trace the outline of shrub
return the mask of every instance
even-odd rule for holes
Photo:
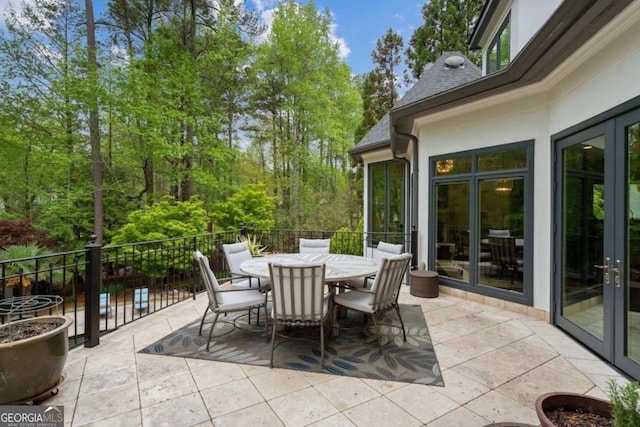
[[[623,386],[617,384],[615,380],[611,379],[608,383],[609,387],[609,395],[612,405],[612,415],[615,427],[631,427],[640,426],[640,413],[638,409],[638,404],[640,400],[639,383],[635,381],[630,382]]]

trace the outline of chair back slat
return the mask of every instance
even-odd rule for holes
[[[411,258],[411,254],[404,254],[390,258],[384,258],[370,290],[373,294],[370,297],[370,302],[373,306],[374,311],[387,308],[396,304],[402,282],[408,269]]]
[[[325,315],[324,295],[325,277],[325,264],[287,265],[269,264],[269,268],[271,280],[273,309],[273,317],[281,321],[306,323],[322,321]]]

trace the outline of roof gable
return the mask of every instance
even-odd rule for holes
[[[422,74],[420,78],[394,105],[391,110],[423,100],[481,77],[481,69],[468,60],[461,52],[445,52],[426,70]],[[369,131],[349,152],[353,155],[382,148],[388,147],[391,139],[389,113],[386,113]],[[461,66],[453,67],[446,64],[447,59],[454,56],[460,56],[464,61]]]

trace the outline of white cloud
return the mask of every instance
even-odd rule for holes
[[[351,51],[345,39],[337,36],[337,26],[334,22],[330,27],[330,31],[329,38],[331,42],[338,44],[338,49],[339,57],[344,60],[350,55]]]

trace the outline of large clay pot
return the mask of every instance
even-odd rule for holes
[[[40,335],[29,338],[0,345],[0,404],[5,404],[27,402],[41,397],[60,383],[68,352],[68,328],[73,321],[63,316],[43,316],[35,318],[21,320],[0,326],[0,328],[6,328],[26,322],[55,322],[60,324],[55,329]]]
[[[586,412],[591,412],[606,418],[611,419],[611,402],[594,397],[581,394],[565,392],[554,392],[540,395],[536,400],[535,404],[536,412],[542,427],[556,427],[546,416],[546,412],[550,412],[556,409],[562,408],[565,410],[570,411],[582,408]]]

